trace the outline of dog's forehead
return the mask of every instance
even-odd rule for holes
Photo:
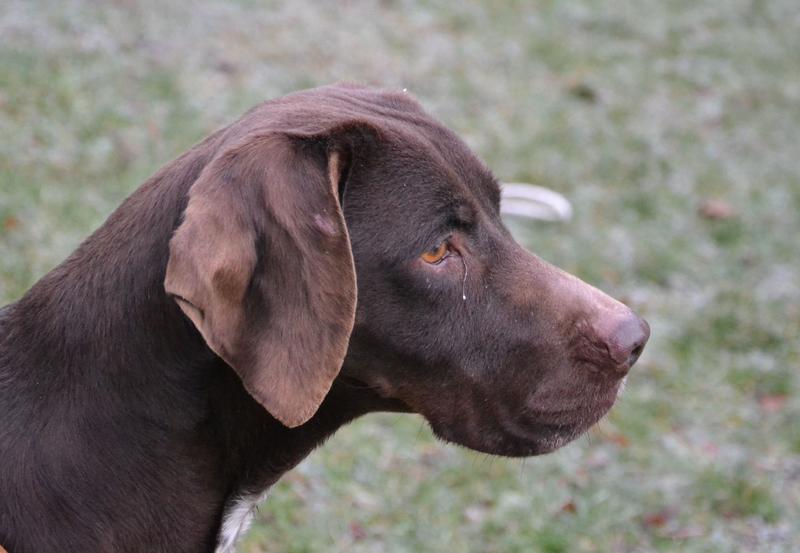
[[[467,207],[477,210],[493,212],[498,209],[500,197],[500,189],[496,179],[488,168],[455,133],[431,117],[416,122],[414,136],[402,145],[405,154],[402,158],[415,160],[413,169],[422,174],[417,177],[426,180],[431,188],[448,203],[461,205],[462,211]]]

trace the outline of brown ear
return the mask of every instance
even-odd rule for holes
[[[237,372],[249,393],[286,426],[293,427],[303,424],[313,416],[326,395],[343,362],[353,325],[356,302],[356,280],[348,234],[336,193],[341,171],[338,154],[276,132],[249,138],[211,161],[191,188],[184,219],[171,240],[165,287],[203,336],[209,347]]]

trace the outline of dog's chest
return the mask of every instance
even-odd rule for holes
[[[257,494],[249,494],[241,495],[228,503],[230,504],[226,507],[215,553],[234,553],[237,542],[241,539],[250,527],[256,512],[257,507],[266,497],[267,491]]]

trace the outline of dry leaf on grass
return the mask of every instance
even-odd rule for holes
[[[706,199],[700,206],[698,211],[701,217],[711,220],[724,220],[732,218],[736,214],[732,205],[727,201],[720,199]]]

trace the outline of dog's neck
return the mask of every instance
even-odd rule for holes
[[[199,149],[180,158],[163,169],[129,197],[112,215],[61,264],[35,284],[21,300],[11,308],[15,331],[28,333],[36,339],[26,341],[36,361],[38,352],[42,354],[40,362],[30,362],[31,370],[44,370],[52,380],[64,373],[86,374],[92,371],[112,373],[117,370],[130,370],[158,360],[168,363],[171,352],[172,361],[205,355],[197,337],[163,288],[169,240],[186,204],[188,190],[205,163]],[[46,366],[55,359],[64,361],[61,367]],[[131,355],[141,356],[132,363]],[[189,359],[190,364],[195,364],[197,359]]]

